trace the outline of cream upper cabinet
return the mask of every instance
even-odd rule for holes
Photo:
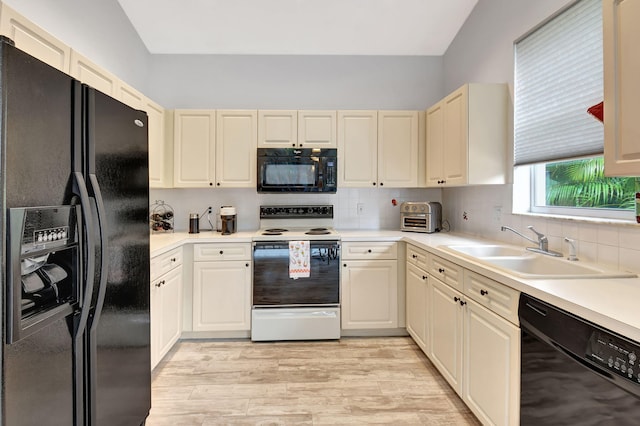
[[[507,119],[507,88],[505,84],[466,84],[455,91],[427,110],[427,186],[458,186],[470,184],[501,184],[506,182]]]
[[[337,115],[338,147],[338,187],[371,187],[377,184],[378,157],[377,152],[378,135],[377,118],[377,111],[338,111]]]
[[[604,146],[605,172],[606,176],[640,176],[640,110],[640,52],[637,44],[640,39],[640,28],[638,24],[640,17],[640,3],[636,0],[603,0],[604,81],[604,131],[605,141]]]
[[[419,183],[419,125],[420,115],[418,111],[378,111],[378,118],[378,185],[388,187],[417,187]]]
[[[422,183],[418,176],[425,166],[420,154],[422,146],[420,135],[424,125],[424,114],[417,111],[346,111],[338,111],[338,158],[339,178],[338,185],[344,187],[419,187]]]
[[[71,56],[71,48],[52,36],[3,3],[0,6],[0,33],[12,39],[15,43],[16,47],[22,50],[65,73],[69,73]]]
[[[260,110],[258,113],[258,147],[263,148],[287,148],[296,147],[298,143],[297,135],[298,131],[297,110]]]
[[[135,109],[141,110],[145,110],[145,106],[146,100],[143,94],[132,87],[121,81],[119,81],[116,87],[116,99],[125,104]]]
[[[298,111],[298,146],[302,148],[337,148],[336,129],[336,111]]]
[[[216,115],[214,110],[174,110],[174,187],[209,187],[214,186],[215,174],[215,125]]]
[[[108,95],[117,99],[119,98],[119,80],[112,74],[96,64],[76,51],[72,50],[71,55],[71,66],[70,73],[73,77],[90,86]]]
[[[257,115],[257,110],[232,110],[222,111],[218,110],[216,118],[216,187],[256,187],[256,175]]]
[[[290,148],[294,147],[305,148],[336,148],[336,111],[261,110],[258,113],[258,148]]]
[[[173,119],[171,111],[166,111],[163,107],[149,99],[145,97],[144,104],[144,109],[147,113],[148,117],[149,162],[149,183],[151,188],[169,188],[173,186],[173,145],[171,144],[173,133],[167,132],[167,128],[172,129],[173,125]]]

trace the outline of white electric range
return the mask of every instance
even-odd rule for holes
[[[251,339],[257,341],[340,339],[340,245],[339,236],[333,228],[333,205],[283,206],[260,206],[260,229],[253,238],[253,286]],[[292,253],[301,249],[305,249],[303,265],[306,274],[300,275]]]

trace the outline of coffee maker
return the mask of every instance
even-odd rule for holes
[[[236,232],[237,225],[236,220],[236,211],[235,207],[229,206],[222,206],[220,209],[221,229],[222,235],[229,235]]]

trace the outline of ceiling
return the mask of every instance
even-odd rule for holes
[[[299,55],[443,55],[478,0],[179,0],[117,0],[150,52],[154,54],[232,54]]]

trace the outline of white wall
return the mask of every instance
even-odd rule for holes
[[[6,4],[62,41],[129,84],[147,95],[147,81],[151,56],[116,0],[2,0]]]
[[[444,79],[442,57],[390,56],[340,56],[224,55],[153,55],[150,85],[153,98],[168,108],[334,109],[425,109],[443,96]]]
[[[578,240],[578,256],[582,259],[624,270],[640,272],[640,229],[634,224],[608,224],[583,221],[545,218],[512,214],[512,185],[497,185],[447,189],[443,190],[443,216],[448,219],[455,231],[520,245],[528,245],[528,242],[512,233],[500,231],[500,225],[508,225],[528,234],[526,226],[533,225],[541,232],[549,236],[551,249],[568,253],[568,246],[561,241],[565,236]],[[545,19],[571,2],[567,0],[480,0],[444,56],[445,94],[466,82],[507,82],[513,95],[513,42]],[[509,132],[512,146],[512,127]],[[511,148],[509,158],[513,158]]]

